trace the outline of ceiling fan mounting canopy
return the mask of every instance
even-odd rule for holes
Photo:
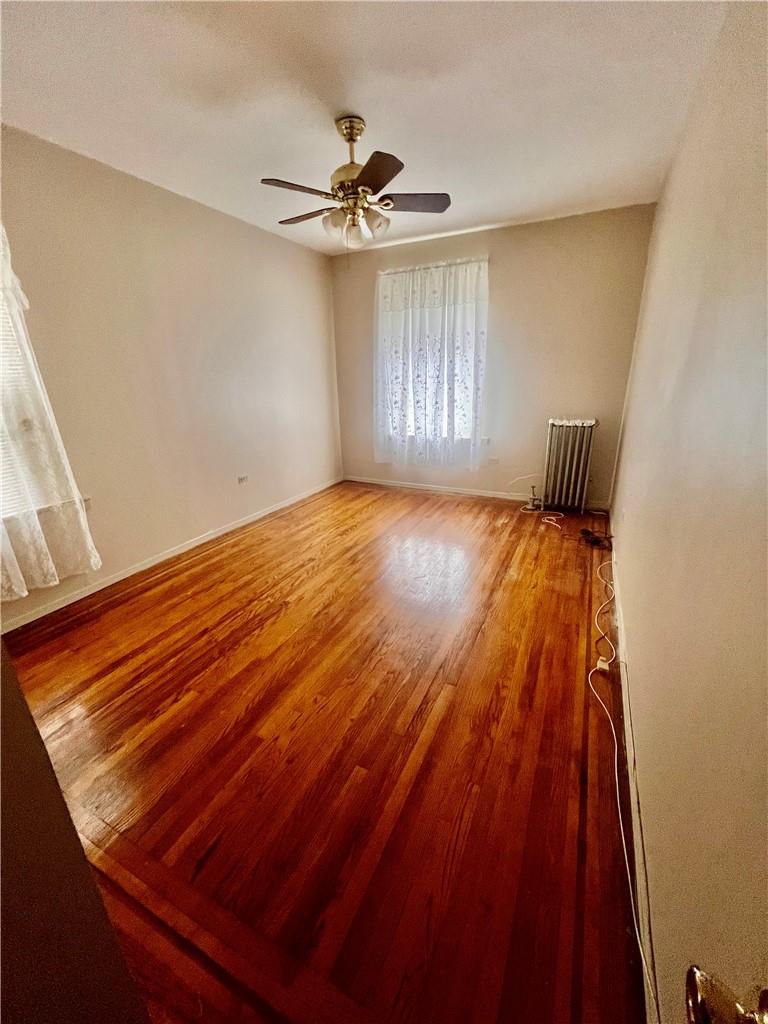
[[[345,141],[356,143],[362,135],[366,127],[366,123],[361,116],[351,115],[344,115],[336,119],[335,123],[338,132]]]
[[[355,147],[366,128],[365,120],[357,115],[347,114],[335,119],[336,129],[349,146],[349,161],[334,170],[330,179],[330,192],[274,178],[262,178],[263,184],[315,195],[337,203],[338,207],[329,207],[282,220],[280,224],[294,224],[323,215],[323,225],[329,235],[345,243],[348,248],[361,248],[368,240],[382,236],[389,225],[389,219],[380,211],[444,212],[450,204],[450,196],[444,193],[417,193],[395,194],[374,198],[403,168],[403,163],[391,154],[375,151],[363,166],[355,161]]]

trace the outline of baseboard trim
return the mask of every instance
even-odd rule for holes
[[[132,565],[125,569],[109,575],[15,617],[8,617],[7,605],[3,610],[2,635],[17,628],[67,606],[140,572],[194,548],[200,545],[310,497],[342,481],[344,477],[338,476],[320,485],[290,497],[218,528],[213,529]]]
[[[653,995],[648,991],[648,980],[644,977],[646,1009],[653,1007],[654,995],[658,1006],[658,984],[655,965],[647,864],[643,831],[640,795],[637,777],[629,679],[627,668],[628,654],[615,546],[612,553],[612,575],[615,594],[614,601],[620,667],[625,745],[630,795],[635,874],[635,896],[639,929],[649,969],[655,988]],[[646,1014],[651,1020],[651,1013]]]
[[[453,493],[478,496],[498,498],[514,501],[527,502],[530,497],[529,493],[521,492],[496,491],[462,487],[385,479],[349,475],[345,475],[344,480],[390,487],[406,488],[446,493]],[[608,511],[608,502],[598,501],[589,502],[589,507],[602,511]]]
[[[418,483],[403,481],[347,475],[343,479],[350,481],[396,488],[405,488],[445,493],[451,493],[498,498],[526,502],[529,496],[527,493],[517,493],[505,492],[422,483]]]

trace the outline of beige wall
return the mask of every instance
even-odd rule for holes
[[[665,1024],[682,1021],[682,988],[685,968],[693,961],[723,977],[740,993],[768,979],[768,890],[766,818],[766,405],[765,6],[733,4],[712,64],[703,82],[657,214],[630,388],[614,510],[617,567],[635,736],[638,785],[643,814],[653,932]]]
[[[104,563],[100,573],[74,579],[3,606],[5,629],[22,616],[226,525],[325,484],[340,476],[329,259],[179,196],[17,131],[3,130],[2,212],[17,272],[30,302],[27,325],[81,492],[92,499],[90,516],[94,537]],[[238,486],[237,474],[249,474],[249,483]]]
[[[642,206],[388,247],[332,259],[342,448],[346,475],[424,483],[506,493],[513,477],[542,471],[547,419],[551,416],[597,416],[600,421],[593,461],[591,502],[604,506],[608,501],[654,207]],[[480,469],[433,469],[377,464],[373,457],[372,412],[373,373],[372,350],[376,271],[401,266],[477,255],[489,255],[490,297],[484,434],[490,438]],[[532,481],[519,481],[512,490],[523,495]]]

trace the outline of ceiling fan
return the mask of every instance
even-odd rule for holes
[[[335,120],[337,130],[349,147],[349,161],[333,171],[329,192],[273,178],[260,179],[263,184],[319,196],[338,204],[279,221],[280,224],[294,224],[322,216],[323,227],[330,236],[350,249],[361,249],[368,241],[382,237],[389,226],[389,218],[380,211],[443,213],[450,205],[450,195],[443,193],[393,193],[374,198],[403,168],[403,163],[391,154],[375,151],[364,165],[356,163],[354,148],[366,127],[365,121],[357,115],[346,115]]]

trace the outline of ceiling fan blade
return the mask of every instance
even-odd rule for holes
[[[267,185],[319,196],[334,201],[336,197],[330,192],[324,191],[274,178],[261,179],[261,183]]]
[[[379,202],[384,204],[390,202],[392,206],[384,205],[383,209],[406,212],[420,212],[441,213],[448,209],[451,203],[450,195],[443,193],[410,193],[406,194],[391,194],[380,197]]]
[[[336,207],[328,207],[308,213],[281,220],[277,223],[285,225],[295,224],[332,212],[338,208]]]
[[[356,187],[362,186],[368,188],[372,194],[376,194],[383,188],[403,169],[404,165],[398,158],[391,154],[375,151],[371,155],[355,180]]]

